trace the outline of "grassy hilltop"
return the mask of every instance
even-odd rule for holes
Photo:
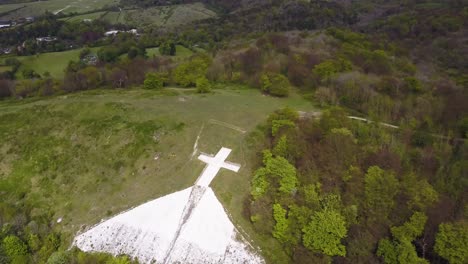
[[[312,109],[311,104],[297,96],[293,96],[286,100],[263,96],[257,91],[248,89],[234,90],[218,90],[212,95],[202,96],[189,91],[169,88],[164,94],[143,90],[90,92],[56,97],[40,101],[0,102],[0,192],[15,193],[5,199],[18,200],[25,206],[34,208],[33,214],[52,214],[54,219],[63,218],[63,222],[54,226],[70,237],[84,225],[91,225],[104,218],[163,195],[191,186],[199,175],[204,165],[192,156],[196,139],[199,134],[198,150],[207,153],[216,153],[221,146],[231,147],[234,151],[228,160],[242,164],[240,173],[221,172],[214,182],[214,187],[220,199],[233,215],[234,221],[244,224],[241,215],[243,201],[249,190],[251,167],[250,158],[253,153],[249,147],[249,135],[257,125],[266,119],[267,114],[280,107],[289,106],[307,111]]]

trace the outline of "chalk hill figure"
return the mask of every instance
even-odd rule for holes
[[[216,197],[209,185],[221,168],[236,172],[240,169],[239,165],[231,163],[225,161],[232,150],[223,147],[216,156],[200,155],[199,159],[208,164],[194,186],[168,195],[146,203],[98,224],[75,238],[74,245],[84,251],[108,252],[115,255],[126,254],[135,258],[141,263],[236,263],[265,263],[262,259],[239,233],[231,222],[222,205]]]

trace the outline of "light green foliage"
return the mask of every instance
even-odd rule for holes
[[[422,234],[427,218],[425,214],[416,211],[410,219],[410,220],[401,226],[391,228],[391,232],[393,237],[392,241],[388,239],[382,239],[379,243],[377,255],[383,258],[384,262],[387,264],[424,263],[428,263],[426,260],[418,257],[416,250],[412,242],[414,239]]]
[[[273,157],[272,153],[268,150],[264,152],[264,156],[263,160],[264,166],[257,170],[254,177],[252,185],[252,189],[251,194],[256,198],[260,197],[265,193],[269,185],[269,180],[274,180],[278,181],[279,185],[278,189],[280,193],[286,194],[290,194],[297,189],[298,182],[295,167],[288,162],[285,158],[281,157]]]
[[[118,257],[115,257],[107,261],[106,264],[130,264],[132,263],[129,257],[127,256],[122,256]]]
[[[275,178],[279,178],[279,184],[280,186],[278,190],[285,194],[291,194],[295,189],[298,183],[296,175],[296,170],[294,166],[290,164],[287,160],[281,157],[269,158],[265,164],[265,167],[270,175]]]
[[[343,72],[348,71],[352,69],[352,65],[350,61],[343,59],[340,59],[336,60],[327,60],[315,66],[312,71],[315,76],[322,82],[329,82],[331,77],[336,74],[340,72]]]
[[[254,199],[256,199],[262,196],[268,191],[269,183],[267,179],[267,175],[268,171],[265,167],[261,167],[256,171],[252,181],[252,186],[251,195],[252,195]]]
[[[261,87],[262,91],[263,91],[270,94],[274,96],[283,97],[285,97],[289,95],[290,84],[289,81],[286,76],[280,74],[264,73],[261,77],[260,82],[261,80]]]
[[[46,260],[60,247],[61,241],[60,237],[59,235],[55,233],[50,233],[52,234],[47,235],[43,244],[43,245],[39,251],[38,254],[40,258],[41,259],[45,261]]]
[[[410,221],[406,222],[404,225],[397,227],[392,227],[391,230],[392,234],[394,238],[400,241],[406,240],[411,241],[422,234],[425,224],[427,220],[427,216],[423,213],[419,212],[416,212],[411,216]]]
[[[377,255],[383,258],[385,264],[405,264],[409,263],[414,264],[425,264],[430,263],[426,260],[418,257],[416,250],[414,246],[411,242],[406,240],[398,242],[394,241],[391,241],[387,239],[382,239],[379,243],[378,249],[377,251]]]
[[[287,107],[280,109],[271,114],[268,119],[268,123],[272,124],[272,121],[277,120],[288,120],[294,122],[296,122],[299,118],[299,113],[293,109],[289,108],[290,107]]]
[[[386,217],[387,215],[394,206],[394,197],[398,192],[399,184],[393,173],[387,172],[383,170],[377,166],[371,166],[368,170],[365,176],[365,189],[366,203],[370,211],[374,214],[379,217]]]
[[[273,232],[273,236],[281,242],[283,243],[287,242],[288,238],[287,231],[288,233],[289,224],[288,220],[286,217],[287,211],[279,204],[274,204],[273,207],[273,216],[275,220],[276,224],[275,224]]]
[[[447,260],[452,264],[462,264],[468,262],[468,224],[465,222],[461,222],[457,223],[443,223],[439,225],[439,230],[436,236],[436,242],[434,248],[436,253]]]
[[[70,258],[67,252],[61,251],[57,251],[52,254],[47,261],[46,264],[66,264],[70,263]]]
[[[155,73],[147,73],[145,77],[144,84],[144,89],[159,89],[163,88],[163,82],[162,78]]]
[[[174,70],[173,75],[174,81],[178,84],[185,87],[196,85],[197,78],[198,79],[205,76],[207,69],[210,64],[210,58],[206,55],[201,55],[192,58],[188,61],[181,64]]]
[[[283,135],[276,144],[272,151],[272,152],[275,156],[279,156],[284,157],[286,158],[288,149],[288,145],[287,136],[285,135]]]
[[[8,258],[12,261],[16,259],[18,259],[28,255],[28,250],[27,246],[21,239],[14,235],[10,235],[6,237],[5,237],[2,242],[2,246],[3,250]]]
[[[276,136],[280,129],[286,127],[292,128],[295,127],[295,123],[293,121],[289,120],[273,120],[272,123],[272,135],[275,136]]]
[[[312,220],[307,226],[303,228],[304,235],[303,236],[303,242],[305,247],[311,250],[317,250],[329,256],[346,256],[346,250],[345,246],[341,244],[341,239],[347,236],[346,222],[343,216],[339,213],[333,210],[324,210],[315,213],[312,218]]]
[[[343,128],[345,127],[341,128],[333,128],[331,129],[331,133],[332,135],[336,135],[341,136],[348,137],[353,141],[351,142],[357,143],[357,141],[354,136],[352,132],[347,128]]]
[[[204,76],[202,76],[196,80],[196,88],[198,93],[209,93],[211,90],[212,89],[211,84],[208,79]]]
[[[315,183],[317,184],[312,184],[304,186],[303,189],[305,200],[308,206],[312,208],[317,208],[320,204],[320,187],[321,189],[320,183]]]
[[[40,239],[39,239],[38,235],[34,234],[29,234],[27,241],[27,243],[29,247],[32,251],[36,251],[40,249],[41,243]]]

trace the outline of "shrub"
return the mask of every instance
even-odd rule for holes
[[[12,235],[8,235],[10,236],[5,237],[2,242],[2,247],[7,257],[12,261],[18,258],[29,255],[28,254],[28,250],[27,246],[21,239],[16,236]]]
[[[205,77],[208,67],[210,63],[210,58],[207,56],[197,56],[188,61],[181,64],[174,70],[173,78],[176,83],[182,86],[187,87],[195,85],[198,78]]]
[[[261,76],[261,87],[262,91],[263,91],[270,94],[274,96],[283,97],[285,97],[289,95],[290,84],[288,78],[281,74],[276,74],[266,73]]]
[[[350,61],[343,59],[340,59],[336,60],[327,60],[315,66],[312,71],[315,76],[317,77],[320,82],[329,82],[332,76],[336,74],[336,73],[348,71],[352,69],[352,65]]]
[[[421,92],[422,88],[422,86],[419,80],[413,77],[408,77],[404,79],[404,83],[405,87],[408,91],[415,92]]]
[[[147,73],[144,82],[144,86],[143,84],[144,89],[162,89],[164,84],[163,78],[159,75],[156,73]]]
[[[346,256],[346,250],[345,246],[341,244],[341,239],[347,236],[346,222],[343,216],[339,213],[333,210],[323,210],[314,214],[311,221],[307,226],[303,228],[304,235],[303,236],[303,242],[305,247],[312,250],[318,250],[329,256]]]
[[[203,76],[196,80],[196,84],[197,92],[200,93],[209,93],[211,90],[211,84],[207,78]]]

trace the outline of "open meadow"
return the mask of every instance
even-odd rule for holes
[[[22,79],[22,71],[26,69],[33,70],[41,75],[48,71],[52,77],[60,79],[64,77],[66,67],[70,61],[77,61],[79,58],[79,54],[82,49],[76,49],[67,51],[59,52],[42,53],[37,55],[25,56],[19,56],[15,57],[21,62],[21,66],[18,71],[17,78]],[[176,45],[176,54],[175,59],[181,59],[193,55],[192,51],[180,45]],[[150,58],[161,55],[158,48],[147,48],[147,56]],[[0,59],[0,73],[11,69],[11,66],[4,66],[6,57]],[[92,48],[90,49],[95,55],[100,48],[100,47]],[[128,55],[124,54],[120,58],[124,58]]]
[[[18,71],[17,77],[21,79],[22,77],[22,70],[29,69],[33,70],[42,76],[45,72],[49,72],[52,77],[57,78],[64,78],[65,70],[69,62],[73,60],[78,62],[79,58],[79,54],[82,49],[76,49],[67,51],[59,52],[42,53],[40,54],[28,56],[19,56],[15,57],[21,62],[21,66]],[[91,48],[92,52],[96,53],[99,48]],[[4,59],[0,59],[0,65],[4,64]]]
[[[0,18],[3,19],[14,19],[23,17],[34,16],[38,16],[44,14],[46,11],[54,13],[70,13],[75,12],[80,13],[92,11],[98,9],[104,8],[106,6],[113,6],[118,4],[120,2],[117,0],[78,0],[74,1],[60,0],[50,0],[46,1],[40,1],[24,3],[14,4],[4,4],[0,5],[0,14],[11,11],[16,9],[16,11],[8,13]]]
[[[231,147],[233,151],[228,160],[242,165],[239,174],[221,170],[212,185],[215,193],[228,211],[235,225],[242,227],[240,231],[248,237],[255,240],[249,221],[242,217],[243,203],[249,192],[253,164],[251,164],[255,144],[261,141],[261,133],[254,133],[258,124],[262,123],[272,111],[286,106],[305,111],[313,110],[311,103],[296,95],[282,99],[262,95],[258,90],[246,89],[223,89],[207,95],[196,94],[189,89],[168,88],[161,92],[141,90],[119,90],[109,91],[101,90],[43,99],[26,99],[22,101],[0,101],[0,192],[15,190],[18,199],[35,207],[32,213],[49,212],[54,220],[63,219],[55,228],[63,232],[69,240],[80,228],[98,223],[100,219],[108,217],[148,201],[193,185],[205,165],[195,158],[200,152],[216,154],[222,146]],[[260,243],[261,247],[269,247]]]
[[[155,26],[164,27],[172,27],[189,23],[200,20],[211,18],[217,15],[214,11],[210,10],[201,3],[194,3],[192,4],[184,4],[165,6],[157,6],[144,9],[138,8],[121,9],[120,11],[113,10],[92,12],[84,14],[78,14],[74,16],[69,16],[61,18],[61,20],[71,22],[79,22],[85,20],[101,20],[113,24],[124,24],[135,27]],[[69,7],[64,11],[68,10],[73,7]],[[88,10],[85,12],[92,11],[93,10]]]

